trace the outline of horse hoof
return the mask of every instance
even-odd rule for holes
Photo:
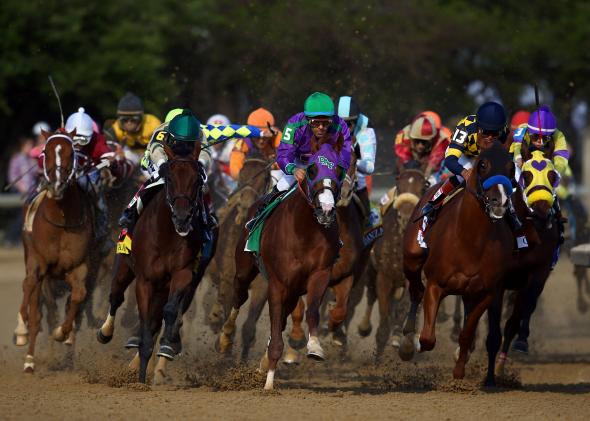
[[[490,388],[494,388],[496,387],[496,383],[494,378],[490,379],[486,378],[486,379],[484,382],[484,387]]]
[[[127,341],[125,345],[125,348],[129,349],[138,348],[140,347],[140,338],[136,336],[131,336]]]
[[[404,361],[409,361],[413,359],[415,353],[414,338],[414,334],[409,334],[404,336],[401,340],[400,346],[398,352],[399,357]]]
[[[97,340],[98,342],[102,344],[106,344],[110,342],[112,340],[113,336],[113,335],[108,336],[104,335],[103,334],[101,329],[98,329],[96,334]]]
[[[171,383],[171,381],[170,377],[165,374],[162,370],[156,370],[153,379],[152,384],[155,386],[159,385],[163,385]]]
[[[32,374],[34,371],[35,364],[34,361],[33,356],[27,355],[25,359],[25,361],[23,369],[24,373]]]
[[[157,354],[157,356],[166,358],[168,360],[172,362],[177,354],[173,348],[171,346],[167,345],[161,345]]]
[[[34,372],[34,367],[30,366],[26,366],[26,363],[25,366],[23,370],[24,373],[29,374],[33,374]]]
[[[347,338],[345,334],[341,331],[337,331],[332,334],[332,343],[338,347],[342,347],[346,346],[347,342]]]
[[[300,355],[295,349],[291,348],[289,348],[285,353],[285,354],[283,358],[283,363],[287,364],[288,365],[296,365],[300,364]]]
[[[370,324],[366,325],[368,326],[363,326],[359,325],[358,328],[358,334],[362,337],[367,337],[371,334],[372,330],[372,325]]]
[[[222,332],[218,337],[215,344],[215,349],[216,349],[218,353],[226,355],[230,353],[233,344],[233,340]]]
[[[295,339],[290,336],[288,338],[288,342],[290,346],[294,349],[298,350],[303,348],[306,346],[307,342],[305,338],[306,337],[303,337],[299,339]]]
[[[400,336],[398,335],[394,335],[392,338],[392,340],[391,345],[395,348],[399,349],[401,345],[401,340],[402,340]]]
[[[14,334],[13,337],[13,343],[17,346],[24,346],[28,344],[28,335],[18,335]]]
[[[71,331],[68,336],[64,343],[65,345],[69,346],[73,346],[75,342],[75,335],[73,331]]]
[[[307,343],[307,357],[313,359],[320,361],[325,361],[325,354],[323,349],[320,344],[319,340],[315,337],[310,337]]]
[[[66,338],[66,337],[61,326],[59,326],[54,330],[52,335],[54,340],[58,342],[64,342]]]
[[[524,354],[528,354],[529,353],[529,349],[528,342],[525,340],[516,339],[518,340],[515,340],[512,346],[513,350]]]

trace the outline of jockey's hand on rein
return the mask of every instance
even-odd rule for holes
[[[468,180],[471,174],[472,170],[473,169],[463,169],[462,173],[461,171],[461,176],[466,180]]]
[[[306,174],[304,170],[300,168],[298,168],[294,170],[294,175],[296,179],[300,182],[302,182],[305,178]]]

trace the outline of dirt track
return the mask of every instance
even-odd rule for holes
[[[448,338],[450,321],[439,326],[437,347],[431,353],[420,355],[411,363],[402,363],[391,349],[383,362],[375,366],[372,356],[374,337],[362,340],[357,335],[354,320],[348,357],[342,360],[338,349],[326,345],[329,361],[321,363],[306,360],[298,367],[280,366],[277,375],[277,391],[269,394],[262,391],[263,378],[254,371],[268,334],[266,313],[258,330],[256,347],[249,365],[236,367],[233,362],[220,360],[213,348],[213,335],[202,327],[203,314],[200,306],[183,328],[185,338],[190,335],[184,355],[170,365],[173,379],[170,385],[150,388],[134,383],[134,377],[124,368],[132,355],[120,346],[126,337],[122,329],[116,330],[114,342],[103,347],[94,340],[94,331],[84,327],[76,343],[74,365],[70,364],[71,351],[49,339],[45,330],[38,339],[37,372],[31,376],[21,372],[25,350],[16,348],[11,341],[21,297],[21,284],[24,268],[21,251],[0,250],[0,419],[64,419],[125,418],[152,419],[156,416],[176,419],[181,417],[227,419],[295,418],[348,419],[394,418],[409,419],[473,419],[477,417],[494,417],[528,419],[587,419],[590,408],[590,314],[581,315],[576,310],[575,287],[569,262],[564,256],[549,282],[532,326],[531,355],[512,362],[509,375],[496,390],[481,389],[485,357],[481,336],[464,381],[452,381],[451,374],[453,346]],[[201,285],[197,302],[201,302],[204,289]],[[377,324],[376,309],[373,315],[373,326]],[[243,320],[243,313],[238,321],[240,327]]]

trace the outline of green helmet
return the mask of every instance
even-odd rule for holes
[[[171,110],[166,114],[164,122],[167,123],[169,123],[172,119],[178,115],[182,114],[183,109],[181,108],[176,108]]]
[[[315,92],[308,97],[305,101],[304,106],[304,113],[306,117],[326,116],[331,117],[335,114],[335,107],[333,102],[331,98],[327,95],[319,92]]]
[[[201,131],[200,128],[200,123],[189,109],[184,109],[181,113],[172,118],[168,127],[168,132],[174,140],[178,141],[193,142],[200,140]]]

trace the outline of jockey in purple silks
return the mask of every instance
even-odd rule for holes
[[[263,197],[255,217],[245,225],[250,230],[256,218],[280,193],[288,190],[297,181],[303,181],[305,177],[305,168],[312,153],[312,141],[330,144],[333,148],[340,141],[342,145],[339,155],[340,160],[337,164],[347,171],[351,161],[351,137],[346,121],[336,115],[334,103],[328,95],[316,91],[306,99],[304,105],[304,111],[291,117],[286,124],[281,141],[277,151],[277,163],[284,174],[272,191]]]

